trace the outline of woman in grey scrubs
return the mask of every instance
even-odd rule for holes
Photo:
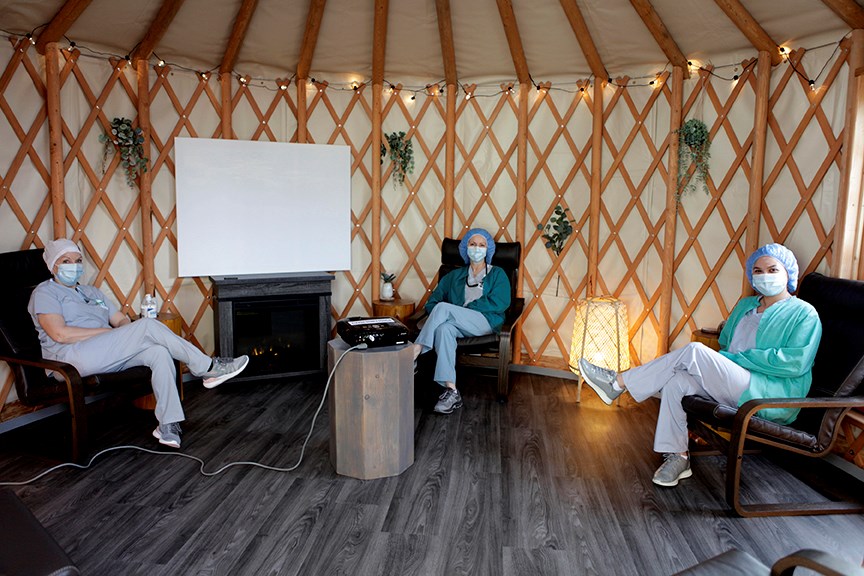
[[[101,291],[93,286],[78,284],[83,272],[83,257],[76,244],[66,239],[59,239],[46,243],[43,258],[54,277],[39,284],[32,293],[28,307],[40,340],[43,357],[72,364],[82,376],[99,373],[120,371],[133,366],[148,366],[152,373],[151,383],[156,400],[155,415],[159,423],[153,433],[161,444],[176,448],[180,446],[180,422],[185,419],[176,384],[175,360],[185,363],[192,374],[202,378],[205,387],[212,388],[240,373],[249,361],[247,355],[233,359],[211,358],[155,319],[141,319],[134,322],[109,301]]]

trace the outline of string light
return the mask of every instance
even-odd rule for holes
[[[807,84],[811,92],[817,91],[816,83],[841,47],[841,42],[850,34],[846,34],[837,42],[806,48],[811,51],[816,49],[834,45],[834,52],[824,63],[818,74],[810,78],[797,68],[792,58],[793,50],[779,44],[776,49],[783,58]],[[656,88],[662,86],[663,82],[662,76],[669,64],[658,75],[641,77],[649,80],[641,85],[638,78],[619,84],[611,76],[606,79],[607,84],[622,87],[649,86]],[[691,71],[697,70],[724,80],[730,81],[735,85],[756,60],[752,59],[739,74],[734,74],[732,78],[725,78],[714,72],[714,68],[704,68],[697,60],[688,60],[687,64]],[[99,57],[122,59],[131,63],[131,54],[122,55],[96,51],[85,46],[78,46],[75,42],[64,36],[69,43],[67,50],[72,52],[78,49]],[[411,93],[410,100],[414,101],[418,92],[425,91],[428,96],[436,96],[445,94],[445,89],[440,85],[446,81],[441,80],[436,83],[427,84],[425,88],[401,88]],[[514,94],[512,81],[504,90],[491,94],[479,94],[468,92],[462,84],[466,101],[479,96],[493,97],[503,93]],[[186,67],[171,62],[170,66],[196,74],[204,81],[209,80],[209,76],[216,68],[204,71]],[[325,82],[323,88],[358,91],[361,85],[357,80],[348,84],[332,85]],[[558,87],[542,86],[529,76],[529,79],[540,94],[548,93],[549,89],[572,93],[577,91]],[[269,90],[288,90],[288,85],[280,79],[270,79],[273,87]],[[40,27],[23,35],[32,45],[36,45],[35,33]],[[4,33],[11,39],[20,38],[22,34],[0,29]],[[159,60],[157,65],[161,68],[170,65],[164,59],[159,58],[154,52],[153,56]],[[585,95],[588,84],[579,84],[578,92]],[[385,80],[391,94],[397,92],[396,86]],[[243,85],[249,85],[248,76],[242,77],[237,75]],[[314,77],[309,80],[310,85],[317,85],[318,81]],[[267,87],[263,82],[269,79],[255,79],[262,80],[262,87]],[[717,69],[732,65],[716,66]],[[319,85],[319,92],[325,91]]]

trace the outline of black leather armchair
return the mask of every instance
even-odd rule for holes
[[[682,403],[688,415],[688,423],[691,430],[727,454],[726,487],[726,501],[740,516],[762,516],[855,513],[864,512],[864,504],[857,502],[834,502],[771,504],[743,504],[740,497],[740,484],[745,443],[757,444],[820,459],[830,453],[837,436],[842,417],[854,407],[864,407],[864,282],[827,277],[818,273],[810,273],[801,283],[797,296],[813,305],[819,313],[823,331],[813,370],[813,382],[807,398],[767,398],[750,400],[739,407],[726,406],[702,396],[686,396]],[[787,426],[763,419],[756,415],[759,410],[774,407],[799,407],[801,411],[797,419]],[[728,441],[718,431],[728,431],[731,435]]]
[[[150,389],[151,371],[146,367],[130,368],[121,372],[91,375],[83,378],[71,364],[43,359],[36,331],[27,309],[30,296],[36,285],[51,277],[42,258],[41,248],[0,254],[0,269],[4,270],[4,279],[0,286],[0,300],[4,303],[0,310],[0,360],[8,363],[14,375],[16,391],[22,404],[35,407],[60,406],[68,409],[71,419],[72,459],[80,462],[86,457],[87,435],[86,407],[105,393],[116,388],[145,392]],[[62,376],[62,381],[46,375],[46,368]],[[56,410],[45,410],[45,415],[53,414]]]
[[[513,359],[512,338],[518,326],[524,307],[524,299],[516,296],[518,284],[518,273],[521,260],[521,243],[496,242],[496,248],[491,264],[499,267],[507,273],[511,286],[511,304],[506,313],[504,323],[499,333],[481,336],[458,338],[457,365],[497,370],[497,393],[499,402],[505,402],[511,390],[509,379],[510,366]],[[443,238],[441,251],[442,255],[438,275],[438,280],[454,269],[466,266],[458,250],[460,240]],[[426,316],[425,310],[421,310],[409,319],[409,327],[417,333],[416,324]]]

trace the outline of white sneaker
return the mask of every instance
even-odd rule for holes
[[[203,385],[207,388],[213,388],[242,372],[250,361],[246,354],[237,358],[214,358],[212,367],[209,371],[201,375],[203,379]]]
[[[623,393],[623,389],[617,389],[612,385],[617,379],[617,373],[613,370],[601,367],[588,362],[585,358],[581,358],[578,363],[580,372],[584,380],[597,394],[607,405],[611,405],[614,400]]]

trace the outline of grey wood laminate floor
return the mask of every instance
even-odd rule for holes
[[[802,547],[825,550],[857,563],[864,561],[864,519],[863,515],[745,519],[730,515],[723,499],[723,458],[707,456],[694,459],[694,475],[675,488],[655,487],[650,478],[660,459],[651,449],[657,402],[606,407],[587,388],[579,405],[573,381],[513,372],[514,390],[507,405],[494,403],[493,381],[469,376],[461,380],[465,406],[449,417],[432,414],[428,385],[418,384],[414,464],[398,477],[363,482],[336,474],[329,460],[329,424],[325,405],[300,467],[290,474],[237,466],[216,477],[203,477],[193,461],[132,451],[111,451],[87,470],[63,469],[15,491],[87,575],[271,575],[438,575],[671,574],[734,547],[744,550],[768,564]],[[229,383],[209,392],[196,383],[188,385],[183,452],[205,459],[209,471],[235,460],[253,460],[284,467],[294,464],[324,387],[319,382],[275,382]],[[41,470],[62,456],[45,437],[66,430],[58,421],[0,436],[0,480],[18,480]],[[127,443],[155,449],[152,414],[129,408],[95,418],[91,428],[96,449]],[[794,499],[811,491],[764,456],[752,456],[745,467],[745,495]]]

